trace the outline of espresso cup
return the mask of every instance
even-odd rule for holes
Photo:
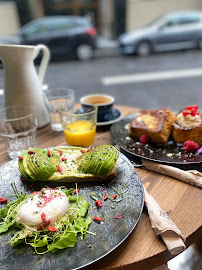
[[[92,95],[88,95],[81,97],[80,102],[80,103],[84,105],[93,104],[97,106],[98,108],[97,122],[101,122],[105,121],[105,115],[111,111],[114,104],[115,98],[112,96],[105,94],[90,94]]]

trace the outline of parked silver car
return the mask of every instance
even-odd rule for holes
[[[177,50],[197,48],[202,49],[202,12],[180,12],[176,13],[173,13],[160,17],[150,24],[140,29],[130,32],[123,34],[118,38],[122,54],[131,54],[136,53],[139,55],[147,55],[151,53],[151,52]]]

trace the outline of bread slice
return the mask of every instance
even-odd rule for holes
[[[163,109],[155,110],[141,110],[140,112],[134,120],[130,123],[129,128],[129,132],[130,136],[137,138],[139,138],[141,135],[146,134],[149,138],[150,142],[156,143],[158,144],[162,144],[167,142],[173,128],[173,124],[176,120],[176,116],[170,109],[166,108],[161,108]]]

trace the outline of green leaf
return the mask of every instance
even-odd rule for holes
[[[17,222],[14,224],[15,228],[20,229],[22,228],[22,224],[21,224]]]
[[[7,231],[9,228],[10,227],[15,223],[15,220],[14,220],[11,222],[2,224],[1,226],[0,224],[0,234]]]
[[[48,245],[48,249],[54,253],[59,249],[62,249],[70,247],[74,247],[75,243],[77,242],[77,238],[75,233],[73,232],[67,232],[67,233],[62,235],[62,236],[57,237],[53,244]]]
[[[26,199],[27,195],[25,194],[21,194],[23,195],[19,195],[19,198],[13,201],[11,201],[8,199],[7,203],[7,207],[8,209],[14,204],[18,205],[19,204],[25,199]]]
[[[70,190],[64,189],[60,190],[66,194],[66,196],[71,195],[72,195],[73,189],[73,188],[68,189]]]
[[[3,207],[3,208],[0,209],[0,218],[2,219],[6,217],[7,215],[8,210],[7,209]]]
[[[92,221],[90,215],[87,215],[89,216],[85,219],[84,219],[80,217],[75,220],[74,225],[75,229],[79,231],[81,234],[81,240],[83,240],[84,235],[86,232],[88,228]]]
[[[78,202],[77,201],[77,197],[72,195],[69,195],[68,198],[70,203]]]
[[[17,239],[19,238],[15,239],[12,243],[11,241],[11,246],[13,247],[23,243],[25,242],[25,241],[24,237],[23,239]]]
[[[46,235],[45,234],[41,240],[40,240],[30,244],[32,247],[41,247],[49,245],[48,244],[48,236]]]
[[[79,216],[84,217],[86,214],[89,206],[89,202],[84,200],[82,196],[82,194],[79,198],[78,203],[79,212]]]

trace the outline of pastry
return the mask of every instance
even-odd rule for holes
[[[173,127],[172,137],[176,144],[177,143],[183,143],[188,140],[194,141],[200,145],[202,144],[202,118],[198,110],[198,106],[194,105],[196,106],[187,106],[184,111],[177,115],[176,120]]]

